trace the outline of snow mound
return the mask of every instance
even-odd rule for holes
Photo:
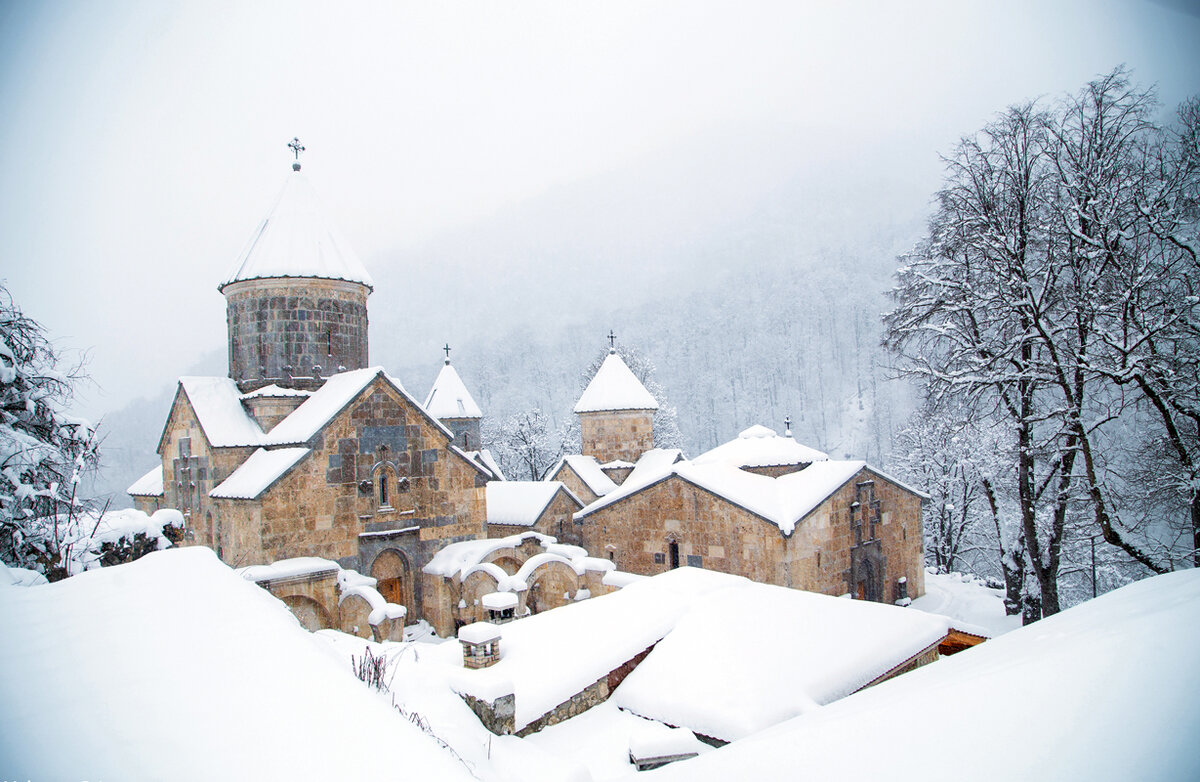
[[[654,779],[699,782],[734,779],[774,780],[813,779],[865,780],[929,778],[931,768],[969,769],[971,777],[982,781],[1027,779],[1172,780],[1200,778],[1200,758],[1194,738],[1200,728],[1200,713],[1194,702],[1200,679],[1194,651],[1200,646],[1200,571],[1190,569],[1141,581],[781,724],[699,758],[662,769]]]
[[[474,779],[461,764],[355,677],[324,640],[303,630],[284,604],[219,562],[209,549],[196,547],[153,553],[131,564],[92,571],[36,589],[0,589],[0,626],[5,627],[5,643],[0,645],[0,692],[20,710],[10,713],[0,734],[0,753],[7,775],[24,779],[166,779],[177,780],[250,779]],[[403,762],[385,762],[388,756],[402,757]]]

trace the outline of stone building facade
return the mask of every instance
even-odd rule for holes
[[[654,447],[653,432],[653,412],[644,410],[621,410],[579,413],[582,453],[593,457],[602,464],[618,461],[634,462],[644,452]]]
[[[828,492],[828,496],[796,522],[790,533],[783,531],[777,518],[767,517],[714,490],[673,471],[648,486],[600,508],[583,510],[576,518],[584,548],[609,557],[621,570],[647,576],[688,565],[743,576],[755,581],[835,595],[848,594],[861,599],[888,602],[917,597],[925,592],[921,531],[921,496],[864,465]]]

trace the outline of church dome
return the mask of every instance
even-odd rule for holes
[[[312,278],[338,280],[359,283],[373,290],[374,283],[361,261],[337,228],[326,217],[312,186],[304,174],[294,171],[288,176],[277,200],[252,236],[231,273],[219,287],[221,291],[235,282],[276,278]]]

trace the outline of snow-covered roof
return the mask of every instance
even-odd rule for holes
[[[330,376],[323,385],[289,415],[274,427],[264,441],[265,445],[288,445],[305,443],[325,426],[377,377],[382,377],[420,412],[427,415],[427,419],[449,437],[454,437],[448,428],[425,413],[424,409],[403,387],[397,379],[388,375],[382,367],[372,367],[340,373]]]
[[[491,610],[504,610],[514,608],[518,605],[518,599],[515,594],[507,592],[492,592],[483,595],[481,599],[481,603],[484,608]]]
[[[657,410],[659,405],[652,395],[636,377],[616,352],[610,352],[584,391],[574,408],[574,413],[626,410]]]
[[[220,289],[235,282],[263,278],[321,278],[352,281],[373,288],[374,283],[361,261],[337,228],[328,220],[310,183],[302,173],[294,172],[288,176],[276,202],[252,236]]]
[[[424,406],[428,413],[438,419],[473,419],[482,418],[482,412],[471,396],[457,372],[447,358],[427,396]]]
[[[422,569],[426,574],[464,578],[474,569],[485,569],[493,573],[499,581],[499,591],[523,590],[525,586],[521,572],[510,577],[499,567],[483,561],[495,551],[506,548],[517,548],[527,540],[534,539],[544,551],[527,559],[522,569],[532,561],[536,567],[539,557],[550,555],[563,561],[581,574],[587,570],[610,570],[613,566],[611,562],[590,557],[583,547],[558,543],[556,538],[531,531],[505,537],[461,541],[443,546]]]
[[[205,546],[157,551],[123,566],[96,569],[52,584],[29,588],[0,586],[0,622],[5,638],[0,647],[0,688],[11,711],[19,703],[20,718],[5,718],[0,743],[7,776],[34,779],[167,779],[185,782],[220,779],[302,780],[325,779],[412,780],[415,768],[432,779],[467,782],[475,778],[459,761],[392,707],[390,702],[357,680],[323,637],[307,632],[275,596],[238,576]],[[199,743],[187,726],[208,726],[221,724]],[[380,764],[381,752],[396,752],[404,763]],[[314,747],[336,746],[339,752],[313,752]],[[161,675],[164,665],[187,675]]]
[[[587,455],[572,454],[561,457],[558,463],[547,474],[547,480],[551,480],[557,475],[564,464],[571,469],[592,492],[601,497],[616,489],[617,485],[609,476],[604,473],[602,467],[593,456]]]
[[[491,524],[503,524],[533,526],[560,491],[565,493],[576,505],[576,510],[582,508],[584,504],[563,483],[555,481],[492,481],[487,483],[486,490],[487,522]]]
[[[720,461],[701,464],[685,461],[645,470],[635,469],[621,486],[595,501],[576,514],[577,520],[673,476],[677,476],[757,515],[777,525],[784,534],[791,534],[796,524],[867,465],[862,461],[827,460],[815,463],[803,470],[776,478],[750,473]]]
[[[501,628],[493,623],[480,621],[460,627],[458,634],[459,640],[474,644],[484,644],[499,639],[501,635]]]
[[[277,561],[264,565],[256,565],[239,568],[236,572],[249,581],[258,582],[328,573],[338,573],[341,569],[337,562],[319,557],[296,557]]]
[[[608,470],[611,469],[625,469],[635,467],[634,463],[619,459],[610,461],[601,465],[602,469]]]
[[[827,454],[798,443],[789,435],[779,436],[773,429],[760,425],[755,425],[741,432],[737,438],[716,447],[696,457],[692,463],[702,464],[720,461],[739,467],[762,467],[804,464],[827,460]]]
[[[482,449],[478,451],[464,451],[463,454],[483,467],[494,475],[496,480],[502,481],[507,480],[498,464],[489,449]]]
[[[186,376],[179,379],[180,385],[195,414],[206,439],[214,447],[233,447],[262,445],[266,439],[262,429],[241,403],[241,393],[234,381],[227,377],[208,377]]]
[[[127,493],[133,496],[160,497],[164,495],[163,480],[163,468],[161,462],[127,488]]]
[[[259,448],[220,484],[210,491],[209,496],[214,498],[231,499],[255,499],[285,474],[311,451],[306,447],[286,447],[270,450]]]
[[[306,397],[310,396],[312,392],[307,390],[292,388],[285,388],[275,384],[271,384],[255,390],[241,395],[241,399],[245,400],[262,397],[275,398],[300,397]]]
[[[947,618],[890,605],[842,598],[753,582],[738,576],[714,574],[723,584],[707,593],[703,602],[681,617],[669,633],[613,694],[617,705],[638,714],[729,742],[849,695],[943,640],[950,626]],[[735,617],[742,627],[765,628],[766,632],[713,632],[713,617]],[[650,582],[674,578],[674,571],[650,578]]]
[[[1194,694],[1200,690],[1200,668],[1194,653],[1200,644],[1200,570],[1191,569],[1145,579],[1003,635],[957,655],[917,669],[701,757],[658,770],[654,779],[700,782],[735,779],[781,782],[794,779],[913,780],[929,778],[931,767],[965,770],[982,782],[1025,779],[1148,780],[1200,779],[1200,756],[1195,747],[1195,731],[1200,725]],[[1019,747],[1019,751],[994,751],[998,747]],[[863,751],[866,736],[870,737],[870,752]]]
[[[515,695],[515,729],[520,729],[662,639],[687,610],[701,601],[708,590],[723,583],[714,572],[690,568],[688,572],[663,582],[658,576],[631,584],[618,592],[574,603],[504,625],[504,657],[490,668],[465,672],[456,684],[459,691],[482,696],[507,686]]]

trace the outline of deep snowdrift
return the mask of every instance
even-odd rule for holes
[[[1056,779],[1121,780],[1200,779],[1200,754],[1195,745],[1200,719],[1194,696],[1200,689],[1196,651],[1200,646],[1200,570],[1164,575],[1139,582],[774,727],[696,759],[636,776],[640,780],[816,779],[915,780],[958,769],[976,780]]]
[[[196,780],[473,779],[454,758],[355,678],[327,642],[304,631],[283,604],[218,561],[209,549],[197,547],[156,552],[131,564],[91,571],[54,584],[28,587],[0,585],[0,627],[4,627],[4,643],[0,645],[0,687],[5,707],[0,722],[0,768],[8,779]]]

